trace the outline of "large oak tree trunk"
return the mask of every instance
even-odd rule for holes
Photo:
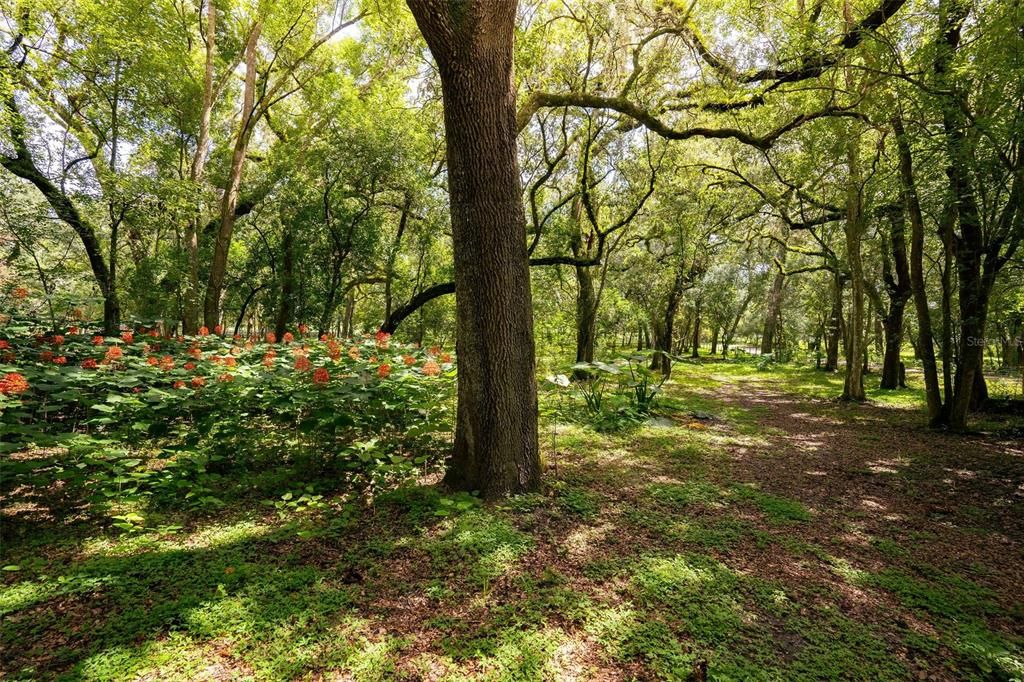
[[[787,250],[786,244],[782,242],[779,246],[777,258],[778,262],[778,269],[773,279],[769,294],[767,303],[760,351],[762,355],[771,355],[774,351],[778,325],[780,320],[783,297],[783,289],[785,282],[785,274],[783,268],[786,260]]]
[[[529,267],[516,145],[515,90],[513,75],[513,42],[517,3],[513,0],[407,0],[439,68],[443,94],[454,253],[458,356],[459,360],[457,421],[454,448],[445,481],[455,488],[480,491],[488,497],[536,489],[540,481],[533,327]]]

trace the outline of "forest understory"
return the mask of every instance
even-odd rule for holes
[[[678,364],[656,419],[626,432],[606,434],[552,420],[540,426],[546,470],[542,492],[491,503],[444,491],[433,475],[377,496],[373,504],[339,517],[331,503],[286,514],[244,497],[213,514],[166,512],[164,532],[124,533],[40,502],[36,490],[4,490],[4,562],[16,567],[2,575],[2,679],[43,679],[604,680],[687,679],[1012,680],[1024,675],[1024,546],[1024,453],[1019,418],[988,415],[969,436],[933,431],[922,426],[922,391],[870,391],[867,405],[836,402],[842,377],[785,365],[759,371],[750,361]]]

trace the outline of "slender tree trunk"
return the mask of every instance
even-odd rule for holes
[[[207,0],[207,16],[205,36],[206,46],[203,99],[197,143],[190,169],[190,179],[195,189],[203,178],[208,152],[213,103],[213,87],[216,26],[217,11],[214,0]],[[187,335],[194,335],[199,328],[201,287],[199,273],[199,232],[202,221],[201,207],[197,207],[195,213],[187,223],[185,237],[185,244],[187,264],[183,311],[183,332]]]
[[[597,304],[592,269],[587,266],[575,266],[577,283],[576,314],[576,362],[593,362],[594,358],[597,314]]]
[[[691,358],[699,358],[699,351],[701,336],[701,325],[702,301],[698,296],[695,306],[693,322],[692,345]]]
[[[844,229],[851,285],[851,303],[847,335],[846,372],[843,395],[843,400],[862,401],[866,399],[863,378],[864,326],[865,320],[864,301],[865,297],[861,248],[864,229],[864,222],[861,191],[862,175],[861,171],[859,122],[853,122],[847,145],[847,156],[849,175],[847,182],[846,217]]]
[[[889,307],[882,320],[882,326],[884,338],[884,356],[880,388],[885,389],[894,389],[904,387],[904,372],[901,356],[904,327],[904,316],[906,304],[912,295],[912,286],[910,280],[910,271],[906,248],[905,223],[905,207],[900,207],[890,212],[890,233],[887,240],[890,254],[884,261],[883,277],[889,298]]]
[[[838,371],[838,363],[840,343],[843,327],[843,317],[842,313],[843,303],[843,279],[841,274],[837,272],[834,275],[832,291],[833,295],[833,304],[830,316],[826,346],[826,358],[825,371],[834,372]]]
[[[236,217],[236,210],[248,146],[255,126],[254,109],[256,82],[256,64],[258,40],[262,29],[262,23],[257,23],[250,32],[245,50],[246,73],[243,92],[242,115],[233,151],[228,181],[221,203],[220,225],[214,246],[204,304],[204,323],[211,329],[219,324],[221,299],[227,267],[228,255]]]
[[[944,421],[944,411],[939,386],[930,311],[928,304],[923,262],[924,242],[924,223],[914,176],[911,151],[901,117],[896,116],[893,120],[897,143],[903,199],[911,224],[910,276],[914,302],[918,320],[918,353],[922,364],[930,425],[937,426]]]
[[[524,240],[525,226],[516,144],[516,95],[513,74],[513,45],[517,6],[516,0],[466,0],[456,3],[443,0],[407,0],[438,66],[442,84],[455,269],[458,371],[458,405],[454,448],[445,481],[453,487],[480,491],[486,498],[537,489],[540,481],[534,342],[528,254]]]
[[[753,290],[748,285],[748,289],[738,311],[734,317],[729,328],[725,331],[722,348],[722,353],[723,357],[727,356],[729,347],[732,342],[739,324],[749,305],[753,297]]]
[[[761,355],[768,355],[774,352],[777,328],[781,313],[783,287],[785,282],[785,275],[783,269],[788,251],[785,243],[779,245],[777,257],[778,263],[778,269],[773,279],[769,294],[761,342]]]
[[[280,276],[281,280],[281,289],[278,310],[275,325],[275,333],[278,339],[281,339],[292,323],[294,315],[295,291],[294,244],[294,235],[290,225],[286,225],[282,237],[282,256]]]

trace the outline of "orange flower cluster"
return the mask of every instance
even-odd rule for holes
[[[30,387],[28,382],[23,375],[15,372],[6,374],[3,378],[0,378],[0,394],[7,395],[16,395],[26,392]]]
[[[386,378],[390,375],[391,371],[391,366],[386,363],[379,365],[378,369],[377,374],[379,378]]]
[[[134,334],[130,331],[125,331],[119,336],[124,343],[129,344],[133,343],[134,339]]]
[[[441,367],[436,361],[431,359],[425,362],[421,370],[424,375],[429,376],[436,376],[440,375],[441,371]]]
[[[82,361],[81,366],[84,369],[95,369],[99,366],[96,360],[92,358],[88,358]]]
[[[117,346],[109,346],[105,354],[105,358],[108,362],[112,362],[121,359],[123,355],[123,352],[121,348]]]
[[[313,374],[313,383],[319,385],[325,385],[329,382],[330,378],[329,372],[326,368],[320,367],[315,370]]]

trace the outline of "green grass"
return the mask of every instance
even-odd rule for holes
[[[4,544],[4,562],[20,568],[0,574],[0,642],[5,680],[84,680],[228,678],[270,680],[336,676],[358,680],[558,680],[582,662],[584,680],[593,666],[638,679],[690,680],[694,666],[706,663],[712,680],[903,680],[926,674],[965,680],[1013,680],[1024,676],[1023,611],[1019,594],[1006,593],[1004,561],[976,553],[965,566],[945,559],[944,544],[1001,532],[1011,511],[978,497],[948,516],[913,518],[907,527],[881,520],[838,498],[821,501],[796,481],[773,475],[776,460],[786,455],[786,439],[761,424],[768,408],[741,406],[731,396],[769,388],[801,402],[792,409],[824,417],[827,429],[863,417],[865,409],[900,426],[922,406],[916,390],[878,395],[869,409],[825,402],[837,392],[838,377],[782,364],[760,372],[749,363],[680,364],[662,406],[676,425],[608,434],[577,424],[557,430],[558,469],[548,471],[544,490],[492,504],[430,486],[401,486],[354,510],[327,495],[326,507],[279,515],[255,499],[209,513],[168,509],[162,523],[181,528],[127,533],[97,523],[49,524]],[[937,454],[911,457],[897,473],[873,474],[867,466],[845,475],[874,494],[911,495],[915,505],[931,505],[927,486],[954,464]],[[856,422],[866,463],[888,439],[869,421]],[[735,453],[765,453],[758,480]],[[801,467],[829,469],[828,452],[816,456]],[[1006,480],[1022,474],[1012,463],[1001,463],[997,474]],[[944,518],[955,519],[964,535],[950,536]],[[282,492],[302,486],[286,480]]]

